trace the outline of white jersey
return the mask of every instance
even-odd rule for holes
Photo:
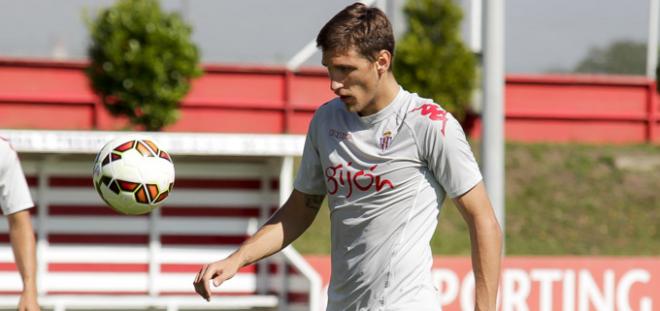
[[[0,205],[4,215],[11,214],[32,207],[33,205],[30,192],[16,152],[12,148],[7,140],[0,138]]]
[[[299,191],[310,194],[328,194],[331,221],[332,261],[327,310],[440,310],[439,293],[431,278],[432,257],[430,241],[437,225],[437,215],[446,195],[453,198],[470,190],[482,179],[479,169],[460,125],[452,116],[430,100],[400,89],[395,99],[386,107],[377,113],[363,117],[348,111],[341,100],[335,99],[325,104],[317,110],[310,124],[300,168],[294,186]]]

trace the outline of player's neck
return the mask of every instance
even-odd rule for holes
[[[378,112],[385,108],[394,100],[398,93],[400,88],[396,80],[391,72],[388,72],[382,79],[379,83],[378,88],[371,104],[369,105],[372,109],[365,109],[358,114],[361,116],[367,116]]]

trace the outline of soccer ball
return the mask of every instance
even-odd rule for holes
[[[168,153],[160,148],[152,138],[139,135],[131,135],[117,138],[107,143],[98,153],[95,160],[93,172],[94,187],[100,196],[111,208],[123,214],[132,215],[145,214],[162,205],[172,190],[175,174],[172,160]]]

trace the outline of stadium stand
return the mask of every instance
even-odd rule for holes
[[[289,247],[279,254],[256,265],[245,267],[233,278],[214,290],[212,302],[206,302],[194,293],[192,282],[201,265],[228,255],[260,225],[281,202],[282,193],[290,192],[292,158],[276,150],[300,144],[300,137],[290,137],[295,143],[270,143],[265,140],[282,139],[269,136],[256,145],[244,145],[226,154],[212,150],[233,141],[234,149],[242,137],[195,134],[198,143],[207,143],[207,148],[194,144],[185,146],[168,139],[172,134],[155,137],[173,156],[176,169],[176,179],[174,189],[165,206],[145,216],[126,216],[118,214],[103,204],[92,185],[91,174],[94,151],[105,138],[94,132],[59,132],[52,142],[43,145],[44,137],[40,131],[0,131],[0,135],[11,138],[19,152],[36,205],[33,216],[37,239],[38,283],[42,306],[58,311],[70,310],[155,309],[173,311],[186,309],[241,310],[247,309],[272,310],[308,310],[319,301],[320,281],[316,273],[293,248]],[[0,222],[0,291],[0,309],[15,307],[21,287],[19,275],[14,264],[7,233],[7,220]]]

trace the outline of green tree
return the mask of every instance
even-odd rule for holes
[[[464,120],[470,101],[476,78],[476,59],[461,40],[459,28],[462,17],[462,10],[451,0],[407,0],[404,11],[408,19],[408,30],[398,44],[394,59],[394,68],[399,83],[407,89],[423,96],[431,98],[453,114],[460,120]]]
[[[646,44],[629,40],[618,40],[610,44],[606,47],[592,47],[587,54],[588,55],[576,65],[574,72],[579,73],[614,74],[644,75],[646,62]]]
[[[88,51],[91,63],[86,72],[93,89],[101,98],[105,106],[113,116],[122,115],[128,117],[132,124],[142,126],[147,130],[159,130],[177,120],[179,103],[189,90],[191,78],[201,75],[198,48],[189,40],[192,30],[177,13],[164,13],[157,0],[120,0],[113,6],[100,11],[94,20],[87,23],[91,33],[91,44]]]

